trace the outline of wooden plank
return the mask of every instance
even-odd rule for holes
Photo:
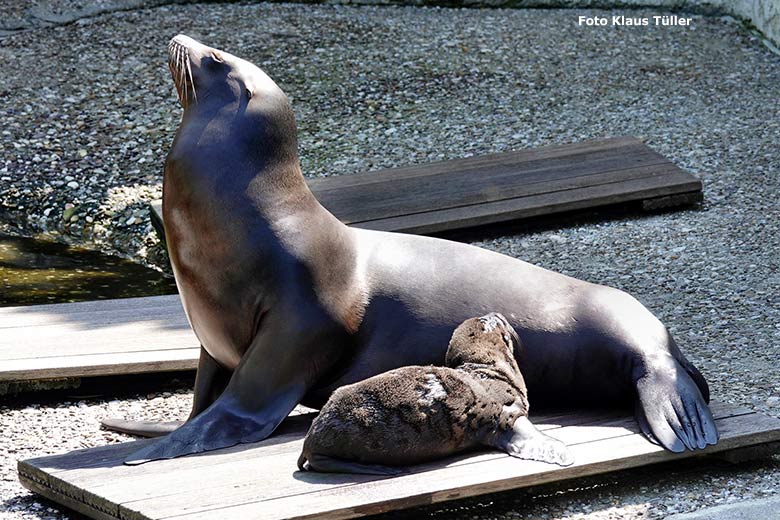
[[[421,468],[419,473],[319,491],[302,496],[252,502],[225,507],[219,506],[196,513],[187,513],[166,517],[192,520],[221,517],[238,520],[248,518],[280,519],[285,518],[351,518],[445,501],[592,475],[690,457],[691,453],[675,454],[667,452],[637,434],[572,446],[571,450],[577,462],[568,468],[558,468],[532,461],[518,461],[507,456],[466,466]],[[740,442],[761,443],[777,435],[778,421],[764,417],[752,424],[746,424],[737,419],[724,419],[718,423],[724,434],[721,446],[704,450],[699,454],[709,454],[735,446]],[[138,518],[162,518],[154,512],[142,512]],[[760,431],[765,428],[774,428],[774,433],[765,434]]]
[[[38,379],[42,380],[49,379],[86,377],[192,370],[197,368],[200,349],[196,347],[132,352],[121,352],[98,354],[75,355],[11,360],[2,361],[2,368],[0,372],[0,382]]]
[[[337,189],[346,188],[378,182],[389,176],[401,180],[427,175],[435,175],[454,170],[470,170],[477,169],[493,164],[521,164],[542,160],[553,160],[612,149],[621,150],[643,144],[640,140],[630,136],[623,136],[609,138],[583,141],[562,145],[551,145],[514,151],[481,155],[401,167],[380,169],[366,174],[362,173],[310,179],[308,181],[310,187],[317,192],[331,186]]]
[[[306,180],[310,188],[323,205],[345,223],[367,229],[427,234],[498,223],[575,210],[589,209],[614,204],[641,201],[648,207],[653,207],[652,199],[663,198],[664,208],[701,200],[701,182],[634,137],[619,137],[466,158],[371,172]],[[156,202],[151,209],[153,222],[162,223],[162,205]]]
[[[679,192],[693,192],[700,188],[700,183],[683,172],[666,175],[662,177],[647,177],[616,183],[584,187],[580,189],[546,193],[530,197],[503,200],[475,205],[458,207],[428,212],[362,222],[354,226],[360,228],[385,231],[396,231],[419,234],[427,234],[486,225],[571,211],[588,209],[664,196]]]
[[[612,183],[653,175],[658,171],[668,170],[669,161],[643,145],[621,150],[610,150],[595,157],[576,156],[577,163],[572,163],[572,157],[565,157],[558,161],[547,160],[524,164],[522,174],[518,174],[518,164],[488,164],[479,169],[452,170],[441,174],[411,178],[401,182],[389,175],[383,181],[361,186],[359,190],[342,188],[330,188],[319,190],[314,194],[326,208],[332,208],[339,218],[349,224],[409,214],[536,195],[555,191],[570,190],[599,184]],[[360,204],[356,204],[354,199],[359,192]]]
[[[169,315],[177,315],[186,322],[179,296],[173,295],[115,299],[67,303],[12,307],[0,307],[0,328],[26,328],[36,326],[72,322],[89,324],[93,323],[98,324],[142,320],[150,318],[168,319]]]
[[[86,355],[106,353],[123,353],[158,350],[178,349],[200,345],[189,327],[169,329],[154,322],[141,322],[127,325],[79,331],[65,330],[58,334],[57,328],[46,327],[30,330],[13,329],[15,334],[4,334],[0,344],[0,361],[71,355]]]
[[[19,462],[20,481],[28,488],[95,518],[94,510],[111,518],[136,519],[184,518],[349,518],[391,510],[604,472],[647,464],[780,441],[780,420],[729,405],[713,403],[712,408],[722,435],[719,445],[697,453],[671,454],[650,443],[640,434],[633,420],[612,411],[536,416],[533,421],[549,434],[568,443],[577,459],[575,465],[567,468],[514,459],[496,451],[478,452],[414,467],[410,473],[389,479],[362,475],[332,475],[296,472],[295,464],[311,414],[288,419],[274,437],[260,443],[234,447],[203,455],[156,462],[140,466],[125,466],[120,463],[125,456],[150,441],[140,441],[78,451]],[[209,483],[208,490],[202,485],[207,474]]]
[[[12,381],[113,375],[196,369],[199,353],[199,344],[186,319],[178,295],[21,307],[0,308],[0,382]]]
[[[238,450],[209,462],[209,476],[215,484],[211,488],[221,501],[228,499],[234,503],[253,501],[262,496],[267,500],[295,496],[321,489],[331,489],[336,482],[331,476],[324,480],[298,479],[279,480],[279,475],[294,467],[301,448],[301,439],[306,429],[286,435],[274,446],[258,446],[249,450]],[[202,464],[195,464],[185,459],[183,463],[160,475],[151,464],[146,472],[130,471],[121,476],[115,475],[108,481],[103,474],[80,474],[76,472],[53,472],[58,478],[74,482],[106,500],[125,505],[133,504],[144,509],[152,509],[162,517],[181,509],[181,504],[186,503],[189,511],[207,510],[213,505],[211,497],[202,497]],[[563,424],[547,424],[544,418],[534,419],[541,429],[570,445],[601,440],[638,432],[632,419],[614,414],[610,416],[570,415]],[[497,459],[507,455],[495,451],[451,458],[448,467],[452,467]],[[177,484],[175,492],[165,487],[174,472]],[[339,486],[354,483],[354,475],[338,479]],[[263,463],[264,473],[260,475],[253,471],[260,459]],[[377,477],[361,477],[361,481],[370,482]]]

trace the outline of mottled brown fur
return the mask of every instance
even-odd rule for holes
[[[492,315],[467,320],[454,331],[446,356],[446,367],[426,366],[413,366],[396,369],[336,390],[313,423],[306,437],[299,465],[303,469],[304,464],[313,454],[362,463],[394,466],[415,464],[466,450],[486,443],[502,432],[511,430],[517,418],[529,414],[526,387],[513,353],[515,348],[519,348],[517,334],[501,315]]]

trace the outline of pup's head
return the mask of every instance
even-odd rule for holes
[[[520,340],[515,330],[505,317],[499,313],[491,313],[484,316],[468,319],[456,328],[450,341],[446,356],[446,366],[454,368],[467,363],[494,365],[502,363],[508,364],[511,369],[517,370],[517,365],[515,359],[515,351],[520,348]]]

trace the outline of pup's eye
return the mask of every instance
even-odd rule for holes
[[[211,54],[212,58],[216,61],[220,63],[224,63],[224,60],[220,53],[216,52],[217,51],[212,51]]]
[[[252,98],[253,96],[253,92],[251,89],[247,88],[246,87],[245,92],[248,98]]]

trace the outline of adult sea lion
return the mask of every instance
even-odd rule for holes
[[[537,403],[602,405],[635,400],[637,421],[648,436],[674,452],[717,443],[718,434],[708,406],[708,386],[698,370],[683,356],[665,327],[634,298],[618,290],[581,281],[506,256],[468,245],[427,237],[356,229],[345,226],[318,203],[306,185],[299,165],[294,115],[287,97],[263,71],[248,62],[179,34],[169,45],[169,64],[184,112],[165,166],[163,209],[168,248],[183,306],[202,347],[191,417],[184,425],[129,457],[128,463],[175,457],[267,438],[297,403],[320,407],[335,389],[402,366],[442,364],[451,331],[467,318],[495,310],[503,313],[523,338],[524,346],[518,355],[532,399]]]
[[[309,429],[298,462],[299,470],[393,475],[401,472],[400,466],[414,465],[481,446],[491,446],[518,458],[570,466],[574,459],[563,443],[538,431],[528,419],[529,406],[526,389],[514,352],[520,348],[520,339],[502,314],[492,313],[481,317],[468,319],[454,331],[445,358],[446,367],[426,366],[401,367],[337,389],[327,401]]]

